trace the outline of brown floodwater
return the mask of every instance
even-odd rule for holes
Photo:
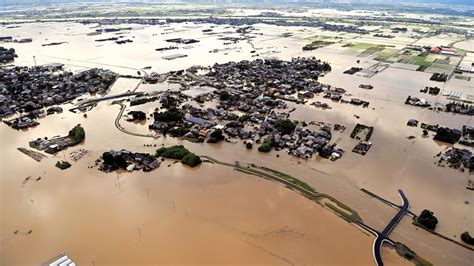
[[[326,160],[300,160],[280,152],[265,154],[247,150],[242,143],[200,144],[164,137],[157,139],[135,137],[120,132],[113,123],[121,107],[103,101],[84,118],[81,114],[64,113],[40,119],[41,126],[22,132],[12,130],[2,123],[0,129],[2,148],[0,155],[0,208],[1,220],[0,265],[36,265],[64,251],[80,264],[144,264],[148,263],[255,264],[372,264],[372,236],[345,222],[335,215],[296,193],[270,181],[243,174],[221,166],[205,164],[194,170],[166,162],[152,173],[103,173],[91,167],[102,152],[113,149],[154,152],[155,148],[143,144],[167,145],[181,143],[197,154],[206,155],[228,162],[254,163],[276,169],[302,179],[319,191],[332,195],[357,211],[365,222],[381,231],[395,214],[396,210],[362,193],[359,188],[364,188],[396,203],[400,202],[396,189],[403,189],[415,214],[430,208],[440,220],[436,231],[457,240],[463,231],[474,232],[474,208],[466,202],[474,202],[473,192],[465,189],[471,175],[435,166],[435,155],[449,146],[421,137],[421,128],[406,127],[407,119],[416,118],[422,122],[439,124],[459,128],[463,125],[473,125],[472,119],[466,116],[438,113],[404,105],[407,94],[416,95],[421,87],[437,85],[445,92],[458,88],[472,92],[472,83],[461,81],[439,84],[428,81],[431,74],[391,68],[369,79],[341,74],[360,58],[332,47],[306,52],[301,51],[308,33],[296,28],[284,29],[267,26],[258,26],[265,35],[255,37],[254,46],[261,51],[277,51],[268,55],[286,59],[296,56],[316,56],[331,63],[333,70],[323,78],[322,82],[342,87],[355,96],[370,100],[370,108],[365,108],[336,103],[317,97],[321,101],[329,103],[334,109],[324,111],[309,105],[300,105],[290,116],[295,119],[344,124],[348,129],[343,133],[336,133],[334,139],[346,152],[340,160],[333,162]],[[162,36],[163,26],[138,27],[125,35],[135,36],[134,43],[121,46],[111,43],[95,43],[94,39],[114,36],[110,33],[92,37],[84,35],[93,30],[86,26],[72,23],[25,24],[16,29],[5,29],[5,35],[34,38],[31,44],[11,44],[20,56],[14,63],[32,65],[34,54],[38,63],[60,62],[73,71],[97,66],[132,75],[141,67],[152,66],[152,71],[163,72],[185,68],[197,64],[205,65],[233,60],[252,59],[250,52],[255,48],[246,42],[241,42],[226,53],[208,53],[212,48],[224,49],[222,42],[201,33],[201,29],[209,26],[172,25],[174,32]],[[471,265],[473,258],[472,252],[414,227],[406,216],[390,237],[404,243],[426,259],[438,265]],[[15,149],[28,146],[28,141],[40,137],[62,135],[79,122],[85,127],[87,136],[85,142],[38,163]],[[189,54],[188,58],[166,61],[153,49],[170,45],[163,40],[176,37],[200,38],[201,42],[190,49],[178,50]],[[357,142],[348,136],[357,122],[374,126],[373,144],[366,157],[350,152]],[[80,148],[91,150],[90,154],[64,172],[54,167],[56,160],[69,159],[69,153]],[[120,79],[109,93],[119,93],[136,88],[137,80]],[[384,249],[383,256],[387,264],[397,265],[407,263],[391,249]],[[129,123],[122,118],[121,125],[129,131],[148,134],[148,124]],[[150,103],[125,110],[152,111],[158,103]],[[163,85],[146,85],[139,88],[146,91],[164,90]],[[44,47],[40,44],[54,41],[69,41],[65,45]],[[290,30],[297,32],[293,38],[277,38],[281,33]],[[374,85],[374,89],[368,92],[357,87],[360,83]],[[364,68],[372,65],[374,60],[363,58],[360,63]],[[433,97],[422,95],[434,102],[446,102],[443,96]],[[27,176],[42,177],[40,181],[23,182]],[[215,31],[233,31],[225,26],[217,26]],[[417,136],[414,140],[407,140],[408,135]],[[32,230],[30,235],[20,234]]]
[[[3,139],[12,140],[4,143],[1,155],[1,198],[0,211],[2,215],[0,256],[2,265],[36,265],[63,251],[80,265],[101,265],[166,263],[221,264],[343,264],[366,265],[372,262],[371,246],[373,237],[339,218],[329,210],[274,182],[236,172],[232,168],[205,163],[195,170],[166,160],[158,169],[149,173],[138,172],[128,173],[102,173],[95,168],[89,168],[103,151],[111,148],[153,152],[153,148],[143,147],[142,140],[120,134],[111,123],[114,112],[103,110],[99,107],[90,112],[87,119],[79,115],[65,114],[43,119],[41,126],[21,133],[2,126],[0,130]],[[39,163],[18,152],[15,147],[25,146],[28,140],[40,135],[51,135],[65,131],[75,123],[80,123],[86,128],[87,136],[83,144],[46,159]],[[92,152],[77,162],[68,170],[62,171],[54,167],[55,161],[63,159],[70,160],[69,153],[79,148],[88,149]],[[387,253],[388,261],[404,262],[396,254]],[[34,177],[28,181],[24,181],[27,176]],[[34,180],[41,175],[41,181]],[[22,234],[30,230],[32,234]]]

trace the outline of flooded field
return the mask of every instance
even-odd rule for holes
[[[113,37],[115,33],[88,36],[97,26],[72,23],[33,23],[10,29],[2,28],[2,33],[20,38],[34,38],[32,43],[10,43],[19,56],[14,65],[61,63],[68,69],[78,71],[93,67],[106,68],[124,75],[136,75],[138,71],[163,73],[193,66],[270,57],[287,60],[299,56],[314,56],[330,63],[332,70],[320,82],[346,89],[350,94],[370,101],[370,108],[364,108],[317,98],[333,107],[329,110],[322,110],[310,105],[287,104],[292,108],[291,119],[343,124],[347,130],[332,137],[345,152],[342,159],[335,162],[312,158],[308,160],[297,159],[282,152],[260,153],[255,149],[248,151],[241,142],[214,144],[186,142],[170,137],[146,138],[125,134],[117,129],[114,124],[121,107],[110,102],[101,102],[84,116],[66,111],[39,120],[40,125],[25,131],[16,131],[1,123],[2,150],[0,154],[0,212],[3,218],[0,230],[0,265],[37,265],[64,251],[80,265],[131,264],[154,262],[164,264],[308,264],[369,265],[373,263],[372,250],[373,236],[339,218],[332,212],[277,183],[235,171],[231,168],[205,163],[194,170],[168,160],[151,173],[101,173],[93,163],[105,151],[123,149],[153,153],[159,146],[181,143],[198,155],[207,155],[228,162],[252,163],[292,174],[311,185],[320,192],[329,194],[356,210],[364,222],[381,231],[397,211],[360,191],[364,188],[399,205],[398,189],[403,189],[410,201],[412,212],[418,214],[424,209],[431,209],[440,221],[436,231],[457,240],[462,231],[474,232],[474,196],[466,187],[472,175],[434,165],[436,155],[450,146],[423,137],[421,129],[406,126],[407,120],[414,118],[426,123],[459,128],[463,125],[474,125],[472,117],[432,111],[403,104],[408,94],[417,95],[424,86],[440,86],[443,94],[455,89],[473,95],[473,82],[451,79],[447,84],[430,81],[430,73],[391,67],[370,78],[342,73],[353,66],[369,67],[377,63],[372,57],[361,57],[336,43],[313,51],[302,51],[302,47],[315,35],[332,33],[298,27],[256,26],[256,38],[225,45],[220,36],[236,36],[234,27],[208,24],[174,24],[158,26],[122,25],[133,28],[119,33],[134,41],[123,45],[94,40]],[[390,238],[403,243],[435,265],[471,265],[473,252],[414,227],[406,216]],[[75,124],[80,124],[87,130],[85,142],[38,163],[19,152],[18,147],[28,148],[28,142],[39,137],[66,134]],[[348,136],[357,122],[375,127],[370,152],[365,156],[350,152],[357,142]],[[137,79],[120,78],[108,94],[119,94],[136,88],[140,91],[162,91],[168,88],[175,88],[175,84],[140,85]],[[87,156],[63,171],[53,167],[57,160],[69,159],[69,153],[80,148],[90,150]],[[165,39],[184,37],[198,39],[199,43],[179,46],[178,50],[159,52],[154,49],[171,45]],[[123,117],[118,117],[119,124],[128,131],[148,135],[150,119],[142,123],[130,123]],[[393,250],[384,248],[383,255],[387,265],[408,264]],[[156,101],[135,107],[127,107],[124,111],[139,110],[149,113],[156,108]],[[188,57],[167,61],[162,56],[184,52]],[[440,96],[423,96],[433,102],[447,103],[447,98]],[[398,49],[409,43],[409,37],[391,45]],[[428,38],[419,42],[425,44],[445,42]],[[374,90],[362,90],[360,84],[374,85]],[[41,46],[48,42],[64,42],[56,46]],[[212,27],[214,34],[206,34],[201,31]],[[347,33],[343,40],[357,37]],[[292,37],[281,37],[288,32],[292,32]],[[469,44],[459,43],[459,48]],[[24,182],[29,175],[34,178]],[[406,139],[413,134],[415,139]]]
[[[9,144],[5,143],[2,153],[1,183],[2,195],[1,214],[9,218],[1,226],[1,243],[2,265],[32,265],[45,261],[63,250],[79,264],[154,263],[190,263],[219,264],[230,262],[240,264],[285,264],[330,263],[364,265],[370,264],[372,260],[371,247],[373,237],[339,218],[329,210],[276,183],[253,176],[246,175],[223,166],[204,164],[197,169],[190,169],[172,161],[163,162],[160,168],[150,173],[102,173],[95,168],[89,168],[104,150],[125,148],[130,150],[152,152],[153,148],[143,147],[144,140],[121,134],[111,123],[118,110],[108,106],[100,106],[89,113],[88,119],[68,113],[43,119],[40,127],[20,133],[1,126],[1,135],[12,140]],[[15,147],[25,147],[28,141],[42,135],[52,135],[65,131],[78,122],[87,129],[87,138],[83,144],[46,159],[39,163],[18,152]],[[70,159],[69,153],[78,149],[84,149],[93,151],[64,171],[54,168],[55,160]],[[391,261],[403,262],[397,254],[387,253],[386,257]],[[199,148],[193,146],[192,150],[198,152]],[[336,256],[341,253],[351,256]],[[31,230],[32,234],[22,234]],[[33,177],[25,182],[27,176]]]
[[[472,52],[474,52],[474,40],[470,39],[471,40],[467,40],[459,42],[454,45],[456,48],[463,49]]]

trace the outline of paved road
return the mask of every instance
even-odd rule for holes
[[[402,201],[402,206],[400,210],[381,233],[377,232],[377,237],[374,242],[373,249],[373,254],[375,259],[378,266],[383,266],[383,262],[380,254],[382,245],[385,241],[392,244],[396,244],[387,237],[407,212],[409,207],[409,203],[402,190],[398,190]]]
[[[160,137],[159,135],[145,134],[138,133],[130,131],[126,129],[120,124],[120,120],[122,116],[124,111],[125,111],[126,107],[122,102],[118,103],[121,107],[121,109],[118,115],[115,120],[115,125],[117,129],[126,134],[127,134],[140,137],[145,137],[150,138],[157,139]]]

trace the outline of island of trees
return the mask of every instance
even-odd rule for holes
[[[181,164],[182,163],[191,167],[194,167],[202,163],[202,162],[201,158],[188,150],[182,145],[175,145],[175,146],[159,148],[156,152],[156,157],[170,158],[171,159],[181,160]]]
[[[435,229],[438,222],[438,219],[434,216],[433,212],[425,209],[421,213],[416,219],[415,221],[415,225],[417,225],[426,229],[432,231]]]
[[[15,51],[16,50],[12,48],[8,49],[1,46],[0,47],[0,63],[9,63],[14,61],[14,58],[18,57]]]
[[[470,236],[469,232],[465,231],[467,232],[462,233],[461,236],[461,240],[466,243],[472,245],[474,245],[474,238]]]

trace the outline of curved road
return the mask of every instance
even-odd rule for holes
[[[120,125],[120,120],[122,116],[124,111],[125,111],[126,107],[123,103],[116,103],[119,104],[121,106],[121,110],[119,111],[118,115],[115,120],[115,125],[117,129],[126,134],[134,136],[151,138],[156,139],[157,139],[161,136],[148,134],[143,134],[129,131],[124,128]]]
[[[400,210],[381,233],[378,232],[376,233],[377,237],[374,242],[373,249],[373,254],[375,259],[378,266],[383,266],[383,262],[381,256],[381,249],[383,242],[388,242],[394,245],[394,242],[387,237],[407,212],[409,207],[409,203],[402,190],[398,190],[402,201],[402,205]]]

